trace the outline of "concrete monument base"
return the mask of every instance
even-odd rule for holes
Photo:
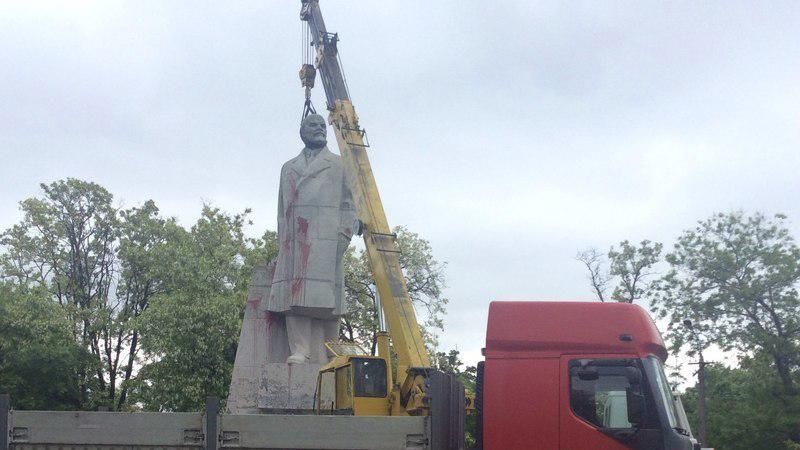
[[[262,375],[263,384],[259,387],[258,398],[258,409],[262,412],[282,412],[288,410],[313,410],[319,370],[322,365],[312,363],[302,364],[268,363]]]
[[[229,397],[228,409],[233,414],[262,414],[266,413],[281,414],[298,414],[311,413],[314,409],[314,404],[318,375],[321,365],[312,363],[306,364],[268,363],[262,367],[258,377],[251,379],[239,379],[231,388],[232,394],[235,390],[237,395]]]
[[[227,409],[233,414],[286,413],[297,413],[310,412],[314,407],[314,396],[317,389],[317,378],[321,363],[288,364],[289,348],[287,340],[286,319],[285,315],[266,311],[263,307],[262,299],[269,294],[269,282],[274,271],[274,263],[254,268],[251,284],[245,309],[239,344],[235,360],[227,405]]]

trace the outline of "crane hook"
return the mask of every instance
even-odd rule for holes
[[[312,64],[303,64],[299,72],[299,76],[301,80],[301,86],[305,88],[305,101],[301,120],[310,114],[316,114],[316,112],[311,101],[311,90],[314,86],[316,74],[316,70]]]

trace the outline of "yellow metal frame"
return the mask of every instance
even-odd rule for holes
[[[365,228],[363,235],[371,270],[380,296],[384,314],[391,334],[393,347],[398,357],[398,377],[410,367],[430,367],[430,362],[413,306],[409,296],[398,257],[399,249],[387,221],[376,183],[371,168],[356,114],[352,104],[345,100],[338,100],[329,117],[329,121],[334,127],[339,148],[351,186],[359,217]]]
[[[349,355],[335,356],[331,361],[320,369],[317,385],[317,398],[314,407],[318,414],[343,414],[379,416],[392,415],[392,398],[394,394],[391,384],[391,360],[381,356]],[[387,386],[386,395],[379,397],[363,397],[355,395],[352,362],[353,358],[362,359],[384,360],[387,373]],[[330,393],[334,399],[333,411],[326,405],[321,405],[321,399],[327,397],[323,391],[324,387],[322,382],[324,375],[334,373],[334,392]]]

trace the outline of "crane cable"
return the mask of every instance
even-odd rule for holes
[[[299,72],[299,76],[301,80],[301,87],[305,87],[305,100],[302,112],[301,121],[310,114],[316,114],[316,111],[311,100],[311,89],[313,88],[316,75],[316,70],[313,64],[313,43],[310,29],[301,21],[301,60],[302,64]]]

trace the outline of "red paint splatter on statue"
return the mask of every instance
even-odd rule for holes
[[[297,220],[297,233],[296,238],[300,246],[300,259],[296,267],[296,271],[292,285],[292,296],[296,298],[300,295],[304,287],[305,279],[307,271],[311,245],[308,234],[309,223],[306,218],[298,217]]]
[[[307,240],[309,223],[307,219],[300,217],[297,219],[298,225],[298,236],[301,241]]]
[[[299,197],[299,193],[297,189],[296,180],[290,176],[288,180],[289,182],[289,192],[287,204],[284,214],[284,218],[286,226],[289,227],[293,226],[294,222],[295,209],[295,205]],[[284,250],[289,251],[291,247],[291,237],[294,233],[289,230],[285,230],[284,238],[281,244]]]
[[[275,318],[271,311],[266,311],[265,314],[265,318],[267,325],[267,329],[271,329],[272,324],[275,322]]]

